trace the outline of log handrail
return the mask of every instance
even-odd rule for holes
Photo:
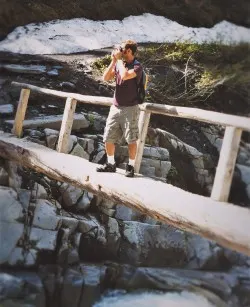
[[[243,130],[250,131],[250,118],[246,117],[233,115],[211,111],[201,109],[197,108],[183,107],[169,105],[165,105],[152,103],[144,103],[141,108],[141,109],[152,113],[182,118],[196,120],[208,123],[213,124],[224,126],[231,126],[237,128],[239,128]]]
[[[151,113],[157,114],[188,119],[196,120],[218,125],[235,127],[243,130],[250,131],[250,119],[246,117],[239,116],[226,114],[217,112],[204,110],[199,108],[183,107],[169,105],[165,105],[152,103],[143,103],[140,107],[140,111],[147,111]],[[107,106],[111,106],[113,99],[109,97],[94,96],[71,93],[43,88],[36,86],[24,83],[12,82],[12,85],[20,88],[27,89],[31,90],[38,93],[64,98],[73,98],[79,102],[100,105]]]
[[[135,171],[139,173],[144,146],[151,113],[159,114],[163,115],[196,120],[213,124],[225,126],[225,136],[223,142],[211,196],[214,200],[223,201],[228,200],[236,159],[239,147],[242,130],[250,131],[250,118],[227,114],[195,108],[166,105],[145,102],[139,106],[141,110],[139,127],[140,133],[138,142],[138,146],[135,164]],[[63,126],[61,129],[59,138],[60,142],[57,149],[60,152],[64,152],[68,142],[69,134],[71,130],[73,116],[76,102],[80,102],[98,105],[108,106],[112,105],[112,98],[106,97],[84,95],[48,89],[24,83],[12,82],[12,85],[22,89],[19,101],[18,110],[22,110],[21,115],[17,111],[16,115],[13,132],[16,136],[20,137],[22,133],[23,122],[25,115],[30,90],[40,93],[68,99],[66,105],[63,118],[64,118]],[[70,123],[66,123],[69,119]]]
[[[112,98],[106,97],[95,96],[85,95],[74,93],[66,92],[55,90],[40,87],[24,83],[14,82],[10,83],[16,87],[18,87],[24,89],[28,89],[38,93],[54,96],[61,98],[72,98],[76,100],[79,102],[93,104],[107,106],[111,106],[113,101]]]

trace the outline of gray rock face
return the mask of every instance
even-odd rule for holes
[[[102,116],[95,112],[88,113],[84,113],[84,114],[89,122],[93,130],[100,133],[103,133],[106,123],[106,117]]]
[[[70,207],[76,205],[81,196],[85,193],[84,192],[82,189],[78,188],[75,187],[65,183],[60,187],[61,196],[62,198],[62,202],[65,208]]]
[[[17,244],[19,240],[22,236],[24,229],[24,225],[20,223],[2,221],[1,220],[0,225],[1,242],[0,259],[0,264],[7,263],[11,258],[11,254]]]
[[[0,297],[1,301],[7,298],[14,298],[20,296],[24,287],[25,282],[21,279],[9,274],[3,273],[1,273],[0,276],[0,281],[1,295]]]
[[[22,204],[17,200],[17,193],[13,189],[5,187],[0,187],[0,240],[1,244],[0,255],[0,264],[6,263],[9,261],[13,262],[13,256],[15,259],[15,255],[13,255],[16,246],[17,246],[18,242],[23,235],[24,229],[24,225],[22,222],[24,217]]]
[[[62,294],[61,300],[61,304],[60,305],[64,307],[74,306],[78,306],[78,302],[81,300],[81,296],[82,288],[84,284],[84,277],[81,273],[74,270],[69,269],[64,276]]]
[[[140,169],[140,173],[146,176],[153,177],[159,177],[165,180],[168,173],[171,167],[171,163],[169,160],[169,152],[167,149],[160,147],[156,146],[152,147],[148,146],[145,146],[144,148],[141,166]],[[128,151],[127,146],[119,146],[116,151],[116,156],[121,162],[118,166],[122,168],[124,168],[124,164],[129,161],[128,160]]]
[[[138,219],[141,215],[140,213],[126,206],[119,204],[116,206],[115,213],[115,218],[119,220],[128,221],[134,221]]]
[[[78,223],[79,223],[78,219],[70,217],[61,217],[62,221],[62,226],[65,228],[69,229],[72,234],[76,229],[78,227]]]
[[[197,190],[199,188],[197,186],[204,188],[209,194],[211,189],[211,184],[214,178],[213,171],[215,166],[213,161],[209,155],[203,154],[193,147],[180,140],[180,139],[168,132],[161,129],[155,129],[149,128],[147,138],[148,143],[154,146],[160,146],[166,150],[170,151],[171,153],[170,161],[161,161],[161,165],[158,169],[158,175],[161,174],[166,177],[168,182],[169,177],[173,177],[179,175],[178,181],[182,181],[185,185],[185,189],[190,191],[194,193],[198,193],[194,189],[195,185]],[[143,162],[142,166],[145,168],[145,171],[150,171],[151,164],[147,170],[148,163]],[[173,165],[176,172],[177,168],[178,170],[175,175],[173,170],[171,173],[171,167]]]
[[[236,167],[234,172],[234,176],[236,179],[237,175],[237,168],[240,172],[240,179],[245,186],[246,187],[242,189],[245,190],[248,200],[250,200],[250,144],[246,143],[243,143],[239,148],[236,163]],[[210,127],[211,128],[203,128],[203,131],[206,136],[212,145],[217,149],[218,153],[220,153],[221,148],[223,141],[223,137],[219,136],[222,134],[221,129],[213,127],[214,128]],[[231,190],[233,187],[234,182],[233,182]],[[210,185],[212,182],[211,180]]]
[[[9,115],[13,114],[14,108],[12,104],[6,104],[4,105],[0,105],[0,115]]]
[[[0,275],[1,303],[5,306],[35,306],[39,307],[52,306],[61,306],[65,307],[76,306],[85,307],[114,305],[115,303],[120,302],[117,306],[126,301],[128,295],[122,295],[129,291],[131,296],[128,302],[131,304],[141,298],[142,305],[146,306],[152,296],[151,290],[146,292],[142,291],[138,294],[138,290],[145,289],[160,290],[157,294],[161,296],[160,302],[167,302],[171,307],[173,303],[177,306],[210,306],[233,307],[248,306],[249,298],[249,271],[239,268],[234,268],[229,273],[211,272],[192,270],[186,270],[166,268],[138,267],[113,263],[109,263],[104,266],[84,264],[76,265],[72,268],[61,269],[53,266],[43,266],[39,272],[39,277],[36,273],[28,272],[2,273]],[[111,286],[109,285],[115,285],[120,291],[116,290],[106,296],[100,302],[100,295]],[[157,302],[154,297],[154,305]],[[137,294],[132,292],[137,290]]]
[[[31,120],[24,120],[23,125],[24,128],[34,128],[41,127],[53,129],[58,131],[60,130],[62,121],[63,115],[52,115],[50,116],[38,117]],[[78,130],[86,128],[89,126],[89,122],[88,122],[83,114],[74,114],[74,119],[72,129],[74,130]],[[9,125],[13,125],[15,121],[11,120],[8,120],[4,122]]]
[[[90,238],[95,238],[97,243],[98,242],[105,245],[106,241],[106,231],[103,225],[101,225],[99,221],[93,216],[90,215],[88,218],[82,218],[79,222],[78,226],[79,230],[83,235],[83,237]]]
[[[27,251],[25,251],[21,248],[15,248],[11,253],[8,260],[8,264],[11,266],[15,266],[22,265],[26,267],[31,267],[35,265],[36,264],[37,254],[37,250],[33,249],[31,249]]]
[[[151,225],[143,223],[131,221],[127,221],[123,223],[119,255],[121,261],[135,265],[158,266],[183,267],[194,269],[213,268],[217,267],[220,258],[222,254],[222,249],[214,245],[214,243],[201,237],[181,231],[169,226],[163,225]]]
[[[59,134],[59,132],[55,130],[47,128],[45,128],[44,131],[46,138],[46,143],[49,148],[54,149],[56,148],[56,144],[58,140]]]
[[[216,268],[222,255],[222,250],[219,246],[215,246],[214,243],[197,235],[189,234],[187,236],[187,246],[189,253],[189,260],[187,264],[187,268],[194,269],[198,269],[196,268],[202,269],[207,268],[205,269],[212,268],[210,269]]]
[[[241,178],[242,180],[246,185],[246,189],[249,200],[250,200],[250,167],[248,166],[241,165],[237,164],[237,166],[240,170],[241,174]]]
[[[25,307],[37,306],[38,307],[46,307],[45,300],[46,302],[43,286],[41,280],[37,274],[28,272],[15,272],[14,274],[4,273],[0,273],[0,285],[1,293],[0,297],[1,301],[1,305],[5,307],[9,306],[16,307],[20,306]]]
[[[1,220],[2,222],[15,223],[19,220],[23,218],[23,210],[22,206],[18,200],[17,199],[17,194],[12,188],[4,187],[0,187],[0,196]]]
[[[95,148],[95,143],[93,139],[86,138],[82,139],[84,138],[78,138],[78,140],[79,144],[83,147],[84,151],[88,151],[86,152],[90,155],[94,152]]]
[[[85,190],[82,196],[81,196],[76,205],[76,209],[79,213],[79,211],[83,212],[87,211],[91,204],[91,202],[94,197],[95,196],[91,193],[86,191]]]
[[[16,190],[17,189],[21,188],[22,182],[22,177],[18,174],[19,166],[18,164],[12,161],[7,161],[7,170],[6,168],[9,178],[9,187],[11,187]]]
[[[140,173],[146,176],[154,176],[166,179],[167,175],[171,168],[171,162],[169,161],[164,161],[151,159],[147,158],[143,158],[141,164]]]
[[[123,240],[120,247],[120,257],[122,261],[137,265],[147,265],[152,266],[156,265],[180,266],[184,266],[188,258],[188,255],[186,247],[185,237],[183,233],[171,227],[163,227],[156,225],[157,226],[135,222],[128,222],[124,222],[124,228],[122,234]]]
[[[48,202],[49,201],[39,199],[36,203],[33,219],[33,226],[36,227],[47,230],[54,230],[58,229],[61,225],[61,220],[59,216],[57,216],[56,209],[57,208]]]
[[[33,227],[32,226],[29,239],[32,243],[33,246],[37,249],[41,250],[45,250],[54,251],[56,247],[56,243],[57,237],[58,232],[56,231],[46,230]]]
[[[48,197],[47,191],[45,189],[41,184],[37,184],[37,182],[34,186],[34,187],[32,191],[32,198],[35,199],[47,199]]]
[[[71,154],[85,159],[88,160],[89,160],[89,154],[85,151],[84,150],[81,146],[77,143],[71,152]]]
[[[117,256],[118,251],[120,246],[121,236],[120,232],[119,225],[116,219],[110,217],[108,218],[107,227],[107,236],[106,234],[107,240],[106,247],[105,247],[108,251],[112,258]]]

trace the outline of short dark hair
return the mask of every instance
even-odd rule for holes
[[[133,55],[134,54],[135,54],[137,50],[137,43],[135,41],[131,40],[126,40],[122,42],[123,47],[126,49],[131,49]]]

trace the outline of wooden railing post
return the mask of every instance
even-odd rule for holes
[[[22,135],[23,127],[23,123],[25,116],[28,103],[28,101],[30,93],[30,89],[22,89],[21,91],[17,109],[13,127],[12,132],[12,133],[18,137],[21,137]]]
[[[64,111],[61,127],[60,132],[57,148],[57,151],[61,153],[67,153],[68,147],[69,138],[71,133],[73,122],[74,114],[76,106],[77,101],[75,99],[71,98],[67,98]]]
[[[226,127],[219,160],[214,181],[211,197],[214,200],[227,202],[228,200],[233,174],[238,151],[241,138],[242,130],[238,128],[232,127]]]
[[[135,161],[135,172],[138,173],[139,173],[141,162],[143,154],[146,137],[147,135],[148,127],[150,119],[151,112],[145,111],[140,111],[139,124],[139,138],[137,142],[137,151]]]

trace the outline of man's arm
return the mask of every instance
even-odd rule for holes
[[[114,79],[115,74],[115,70],[114,70],[116,63],[116,58],[114,57],[112,57],[112,60],[110,64],[106,70],[104,71],[103,75],[103,79],[104,81],[108,81],[112,79],[113,77]]]
[[[134,69],[127,70],[125,66],[124,65],[123,61],[120,59],[118,60],[117,61],[117,69],[119,70],[119,74],[120,74],[122,80],[126,80],[131,79],[136,77],[136,73],[135,73]]]

